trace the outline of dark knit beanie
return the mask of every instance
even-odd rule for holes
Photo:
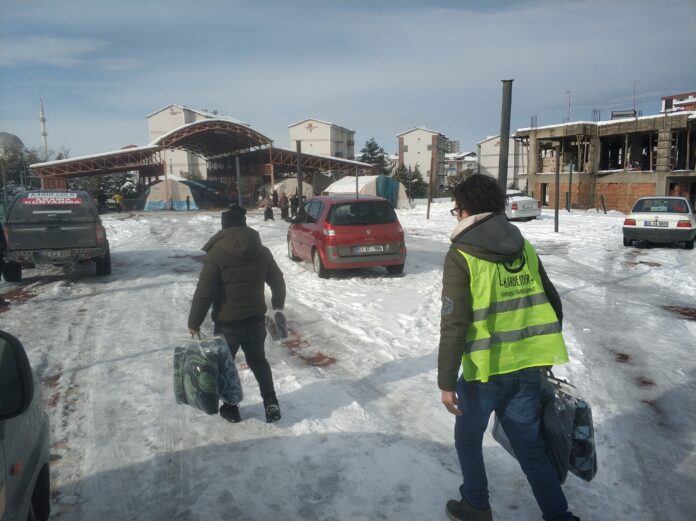
[[[236,204],[231,204],[228,211],[222,212],[221,216],[222,220],[222,227],[223,229],[234,226],[246,226],[246,216],[247,210],[244,208]]]

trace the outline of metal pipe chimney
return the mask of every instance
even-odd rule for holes
[[[515,80],[502,80],[503,86],[501,117],[500,145],[499,152],[499,182],[505,190],[507,187],[508,160],[509,150],[510,121],[511,109],[511,104],[512,82]]]

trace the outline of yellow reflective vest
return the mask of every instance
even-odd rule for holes
[[[523,254],[511,263],[495,263],[478,258],[458,249],[468,264],[472,299],[473,321],[467,331],[462,366],[464,380],[486,382],[491,375],[508,373],[529,367],[557,365],[568,361],[567,349],[561,331],[561,325],[544,291],[541,279],[537,254],[531,244],[526,239]]]

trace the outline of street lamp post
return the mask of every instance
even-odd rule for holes
[[[571,106],[571,91],[566,91],[566,93],[568,96],[568,107],[567,120],[568,124],[570,122]]]

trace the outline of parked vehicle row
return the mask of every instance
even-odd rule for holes
[[[631,246],[634,242],[643,241],[666,244],[675,243],[683,243],[685,249],[693,249],[696,236],[696,219],[692,205],[688,199],[681,197],[657,196],[640,198],[625,219],[623,225],[623,246]]]

